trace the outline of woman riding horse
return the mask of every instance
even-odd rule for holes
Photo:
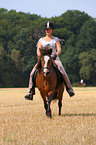
[[[72,88],[72,86],[68,77],[62,64],[59,58],[59,56],[61,52],[61,47],[59,39],[56,37],[52,36],[52,32],[54,28],[54,27],[53,23],[49,22],[48,21],[45,25],[45,29],[46,35],[45,37],[40,38],[37,44],[37,56],[40,57],[40,49],[44,48],[48,48],[50,49],[51,47],[52,51],[52,56],[56,65],[58,66],[58,68],[62,75],[64,80],[64,83],[66,87],[66,89],[70,97],[74,96],[75,94]],[[29,87],[28,92],[25,96],[25,99],[29,100],[33,100],[33,96],[35,93],[34,83],[32,77],[33,79],[33,75],[36,70],[36,65],[38,64],[36,64],[30,74]]]

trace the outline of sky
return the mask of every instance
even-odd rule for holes
[[[57,17],[60,16],[68,10],[78,10],[82,12],[84,11],[86,13],[90,16],[94,18],[96,18],[96,0],[0,0],[0,8],[4,8],[8,10],[8,11],[12,10],[16,10],[16,12],[21,12],[19,11],[26,13],[34,14],[39,15],[42,17],[46,17],[49,18],[57,16]]]

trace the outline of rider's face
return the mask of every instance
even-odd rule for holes
[[[45,30],[46,34],[47,35],[51,35],[52,33],[52,29],[50,28],[48,28]]]

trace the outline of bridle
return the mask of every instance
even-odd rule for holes
[[[48,75],[50,72],[52,66],[50,67],[45,66],[43,67],[42,65],[42,69],[44,76],[48,76]]]

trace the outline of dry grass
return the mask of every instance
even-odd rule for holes
[[[26,88],[3,89],[0,89],[0,145],[96,145],[96,89],[95,87],[93,88],[74,88],[76,94],[74,98],[70,98],[66,92],[64,94],[62,110],[62,115],[58,117],[58,107],[57,102],[55,103],[51,103],[52,112],[53,116],[52,119],[46,117],[42,99],[39,94],[39,92],[36,88],[36,96],[34,96],[34,100],[32,101],[28,101],[24,99],[24,95],[26,94],[27,90]]]

